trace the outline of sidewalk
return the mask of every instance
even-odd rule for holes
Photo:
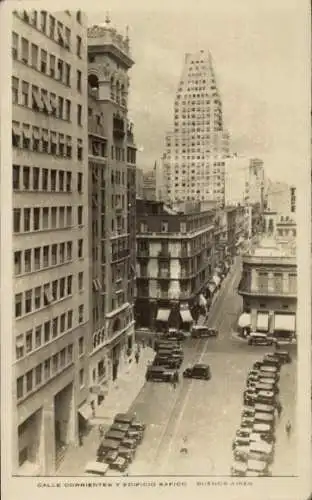
[[[92,427],[88,435],[83,438],[83,446],[69,446],[64,459],[59,468],[56,472],[56,476],[80,476],[84,475],[84,468],[87,462],[95,460],[96,456],[96,452],[99,442],[99,433],[98,426],[101,424],[108,428],[111,424],[116,414],[127,412],[143,387],[145,382],[146,364],[153,359],[155,353],[150,347],[141,348],[141,353],[139,363],[133,362],[127,371],[118,378],[100,407],[97,407],[95,417],[90,422]]]

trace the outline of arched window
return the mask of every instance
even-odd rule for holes
[[[99,88],[99,82],[98,77],[94,74],[90,74],[88,77],[88,86],[89,90],[93,95],[97,95]]]

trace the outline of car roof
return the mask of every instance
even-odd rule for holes
[[[99,445],[105,448],[116,449],[119,447],[119,443],[117,441],[109,439],[104,439]]]
[[[193,365],[193,368],[209,368],[209,365],[205,364],[197,363]]]

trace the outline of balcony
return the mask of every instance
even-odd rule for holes
[[[125,135],[125,126],[123,118],[115,117],[113,119],[113,135],[118,138],[123,138]]]
[[[112,253],[112,262],[114,262],[128,258],[130,255],[130,251],[127,249],[114,253]]]
[[[282,289],[281,288],[267,287],[252,287],[248,284],[241,281],[238,287],[238,293],[241,295],[253,296],[258,297],[256,296],[269,297],[275,297],[296,298],[297,294],[294,290],[290,290],[286,288]]]
[[[167,250],[162,250],[158,252],[158,258],[161,259],[171,259],[171,253]]]
[[[95,119],[90,117],[88,119],[88,132],[89,134],[93,134],[98,136],[105,137],[105,134],[103,125],[97,123]]]
[[[162,291],[158,290],[156,293],[156,298],[161,299],[168,299],[169,297],[169,292],[167,291]]]

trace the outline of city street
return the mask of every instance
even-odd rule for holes
[[[131,408],[147,425],[146,435],[142,444],[137,451],[136,459],[129,470],[129,475],[151,474],[156,475],[229,475],[232,461],[232,440],[240,422],[240,417],[243,403],[242,398],[247,373],[253,363],[269,350],[267,347],[251,347],[232,338],[231,332],[240,311],[240,297],[235,293],[240,277],[238,259],[230,275],[226,278],[218,298],[213,307],[207,324],[219,328],[219,337],[205,340],[188,340],[185,344],[185,358],[182,370],[190,363],[201,362],[209,364],[212,372],[211,381],[189,380],[181,380],[176,390],[170,384],[147,383]],[[281,376],[281,399],[285,410],[277,429],[278,441],[276,448],[276,463],[273,468],[273,474],[295,474],[294,465],[289,457],[295,435],[290,442],[285,438],[284,420],[293,419],[295,376],[295,364],[283,368],[288,380],[283,383],[284,375]],[[187,438],[188,455],[179,453],[185,438]]]

